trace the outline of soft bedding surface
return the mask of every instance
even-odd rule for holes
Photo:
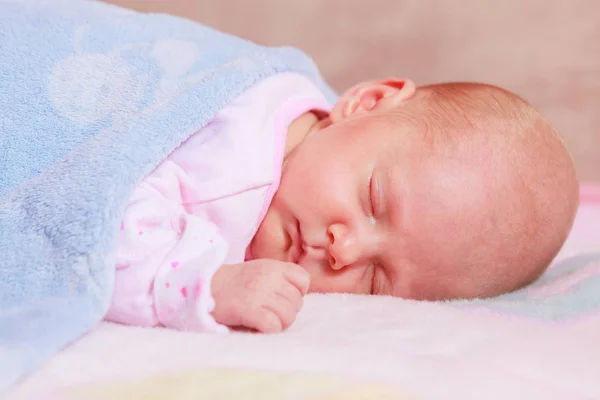
[[[79,341],[61,352],[35,374],[19,383],[7,396],[11,399],[118,399],[122,398],[217,399],[439,399],[600,399],[600,239],[600,188],[587,187],[582,190],[582,202],[573,232],[549,272],[534,285],[522,291],[487,301],[436,303],[416,302],[384,297],[369,297],[338,295],[309,295],[298,320],[288,332],[275,335],[240,333],[224,335],[197,334],[159,329],[145,329],[104,323]]]

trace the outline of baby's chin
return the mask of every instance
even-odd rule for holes
[[[282,251],[278,251],[279,247],[274,244],[278,241],[274,241],[273,234],[267,229],[263,229],[263,226],[261,225],[249,245],[247,252],[247,259],[249,255],[253,259],[271,259],[281,261],[285,261],[286,254]]]

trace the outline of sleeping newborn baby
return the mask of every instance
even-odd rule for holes
[[[107,319],[121,323],[202,331],[226,331],[228,327],[242,326],[264,332],[277,332],[290,326],[301,308],[303,296],[309,292],[332,292],[396,296],[407,299],[439,300],[496,296],[523,287],[538,278],[562,246],[572,225],[578,202],[578,184],[571,159],[559,136],[539,113],[518,96],[492,85],[469,83],[447,83],[416,88],[412,81],[393,79],[360,83],[342,95],[333,109],[309,79],[286,72],[261,81],[224,108],[209,125],[197,131],[137,186],[124,213],[118,244],[115,293]]]

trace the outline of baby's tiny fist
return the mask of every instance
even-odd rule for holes
[[[310,275],[298,265],[274,260],[260,259],[238,264],[222,266],[213,277],[212,286],[212,291],[215,302],[215,308],[212,313],[217,322],[230,326],[242,326],[268,333],[280,332],[290,326],[294,321],[303,303],[303,296],[307,293],[310,282]]]

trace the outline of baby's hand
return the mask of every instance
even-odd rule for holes
[[[267,333],[279,332],[290,326],[294,321],[303,303],[303,296],[307,293],[310,283],[310,275],[303,268],[296,264],[268,259],[259,259],[238,264],[224,265],[214,274],[211,285],[215,306],[212,314],[216,321],[227,326],[242,326]]]

